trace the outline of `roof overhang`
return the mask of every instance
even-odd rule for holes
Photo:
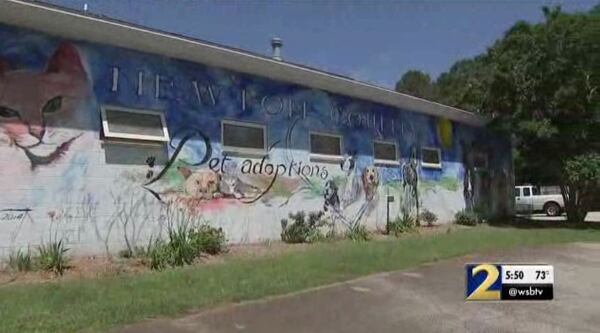
[[[482,126],[487,123],[487,119],[476,114],[369,84],[309,68],[225,47],[132,25],[100,17],[96,17],[37,3],[14,0],[2,0],[0,4],[0,23],[31,29],[70,39],[88,41],[151,53],[227,69],[309,87],[438,117],[444,118],[474,126]]]

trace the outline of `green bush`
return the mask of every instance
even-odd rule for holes
[[[225,247],[226,241],[225,235],[222,228],[215,228],[205,224],[195,228],[190,229],[189,236],[191,242],[193,247],[200,253],[207,253],[213,255],[219,254],[224,251]]]
[[[397,236],[403,233],[411,232],[416,230],[416,222],[413,217],[409,215],[405,215],[397,218],[389,223],[388,228],[389,233]]]
[[[124,249],[119,251],[117,255],[121,258],[141,258],[146,256],[146,248],[138,246],[137,246],[132,249],[134,250]]]
[[[346,238],[347,238],[353,241],[368,241],[370,240],[370,236],[367,230],[366,226],[358,224],[358,225],[348,229],[346,233]]]
[[[151,269],[158,270],[162,270],[168,267],[174,267],[192,264],[195,259],[206,253],[214,255],[224,251],[226,240],[225,235],[221,228],[215,228],[205,224],[195,227],[190,227],[186,224],[182,224],[175,227],[169,224],[168,229],[168,240],[156,239],[150,240],[146,249],[138,251],[144,255],[144,261]]]
[[[420,216],[420,220],[421,220],[427,223],[428,226],[432,226],[438,219],[438,217],[432,212],[426,209],[425,209],[421,212]]]
[[[480,221],[478,214],[472,211],[464,211],[464,210],[456,213],[454,219],[454,223],[457,224],[471,226],[476,226]]]
[[[171,262],[169,264],[172,266],[182,266],[185,264],[191,264],[195,258],[199,255],[199,251],[195,248],[190,236],[190,228],[185,224],[181,224],[174,228],[168,228],[168,243],[166,243],[167,248],[170,253]]]
[[[63,275],[64,271],[68,268],[68,258],[66,253],[70,250],[64,246],[63,239],[57,242],[55,241],[48,244],[43,244],[38,247],[38,256],[36,259],[37,264],[39,268],[48,271],[50,271],[57,275]]]
[[[290,213],[288,218],[294,222],[290,224],[287,219],[281,219],[281,225],[282,229],[281,236],[282,241],[289,243],[310,243],[326,239],[319,229],[325,222],[322,220],[323,212],[310,212],[307,219],[306,212],[300,211],[295,214]]]
[[[28,271],[32,270],[33,266],[32,258],[28,249],[26,252],[19,250],[15,253],[15,252],[9,254],[8,266],[11,270],[16,271]]]
[[[159,239],[152,240],[152,238],[149,242],[146,253],[146,255],[143,260],[148,267],[153,270],[162,270],[170,266],[172,266],[175,261],[173,258],[173,252],[169,246],[163,241]]]
[[[161,239],[150,240],[146,254],[149,260],[148,263],[151,269],[161,270],[167,267],[181,266],[192,263],[195,258],[200,254],[192,243],[189,231],[187,224],[182,224],[175,226],[170,224],[167,229],[168,233],[168,240],[164,241]]]

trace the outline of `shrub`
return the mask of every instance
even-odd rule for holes
[[[55,241],[48,244],[43,244],[38,247],[38,257],[36,258],[37,264],[41,269],[52,272],[57,275],[63,275],[64,271],[68,268],[68,259],[66,253],[70,250],[64,246],[63,239],[57,242]]]
[[[282,229],[281,236],[282,241],[289,243],[310,243],[322,240],[326,237],[318,229],[326,223],[322,220],[323,212],[310,212],[307,219],[306,212],[300,211],[295,214],[290,213],[288,218],[294,222],[289,224],[288,219],[282,219],[281,222]]]
[[[226,240],[225,235],[222,228],[215,228],[205,224],[195,228],[190,229],[189,236],[192,246],[196,249],[198,253],[207,253],[213,255],[218,254],[224,251],[225,247]]]
[[[409,215],[405,215],[397,218],[395,220],[390,222],[388,228],[389,233],[397,236],[403,233],[411,232],[416,230],[416,222],[414,218]]]
[[[172,265],[174,261],[172,258],[172,252],[165,242],[159,239],[152,240],[152,238],[149,242],[146,253],[146,257],[144,259],[144,263],[153,270],[162,270]]]
[[[128,249],[121,249],[123,250],[119,250],[117,256],[120,258],[131,258],[135,255]]]
[[[164,241],[160,239],[150,240],[146,254],[149,259],[148,263],[151,269],[161,270],[169,266],[174,267],[192,263],[199,253],[192,243],[190,236],[190,230],[187,224],[183,223],[176,226],[170,223],[167,227],[168,235],[168,240]]]
[[[476,226],[480,221],[478,214],[472,211],[464,211],[464,210],[456,213],[454,219],[454,223],[462,225],[472,226]]]
[[[121,258],[141,258],[146,256],[146,248],[138,246],[134,246],[133,250],[125,249],[119,251],[117,255]]]
[[[186,265],[190,264],[203,253],[216,254],[223,252],[225,248],[226,237],[222,229],[203,224],[197,227],[189,227],[186,223],[176,226],[168,225],[168,240],[156,239],[151,239],[146,249],[141,249],[137,251],[139,255],[143,255],[144,261],[151,269],[158,270],[162,270],[168,267],[173,267]]]
[[[29,271],[33,268],[31,255],[29,251],[25,252],[19,250],[15,253],[9,254],[9,258],[8,263],[9,268],[14,271]]]
[[[359,224],[355,226],[348,229],[346,233],[346,237],[351,240],[354,241],[368,241],[370,240],[370,236],[368,232],[366,227],[363,225]]]
[[[160,270],[170,267],[180,266],[192,264],[194,260],[204,253],[215,254],[222,252],[225,246],[225,235],[222,229],[213,228],[203,223],[201,215],[190,214],[186,209],[172,205],[168,205],[164,216],[166,221],[167,235],[166,239],[158,238],[154,239],[150,239],[146,248],[135,248],[129,251],[124,251],[125,256],[137,256],[142,258],[142,262],[155,270]]]
[[[432,212],[426,209],[425,209],[421,212],[420,217],[421,220],[426,222],[428,226],[433,226],[433,225],[437,220],[438,219],[436,215]]]
[[[185,264],[191,264],[195,258],[199,253],[192,243],[190,236],[190,230],[187,224],[181,224],[175,227],[170,226],[168,229],[168,237],[169,241],[165,244],[170,255],[170,260],[169,264],[172,266],[182,266]]]

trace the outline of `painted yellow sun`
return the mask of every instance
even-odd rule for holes
[[[441,143],[444,148],[448,149],[452,147],[453,135],[453,126],[452,122],[448,119],[444,118],[440,118],[437,122],[437,127],[438,137]]]

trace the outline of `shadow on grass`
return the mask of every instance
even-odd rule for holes
[[[491,226],[497,227],[529,229],[587,229],[600,230],[600,223],[594,222],[570,223],[564,220],[546,219],[548,220],[540,219],[533,220],[526,217],[513,217],[497,221],[490,221],[487,223]]]

